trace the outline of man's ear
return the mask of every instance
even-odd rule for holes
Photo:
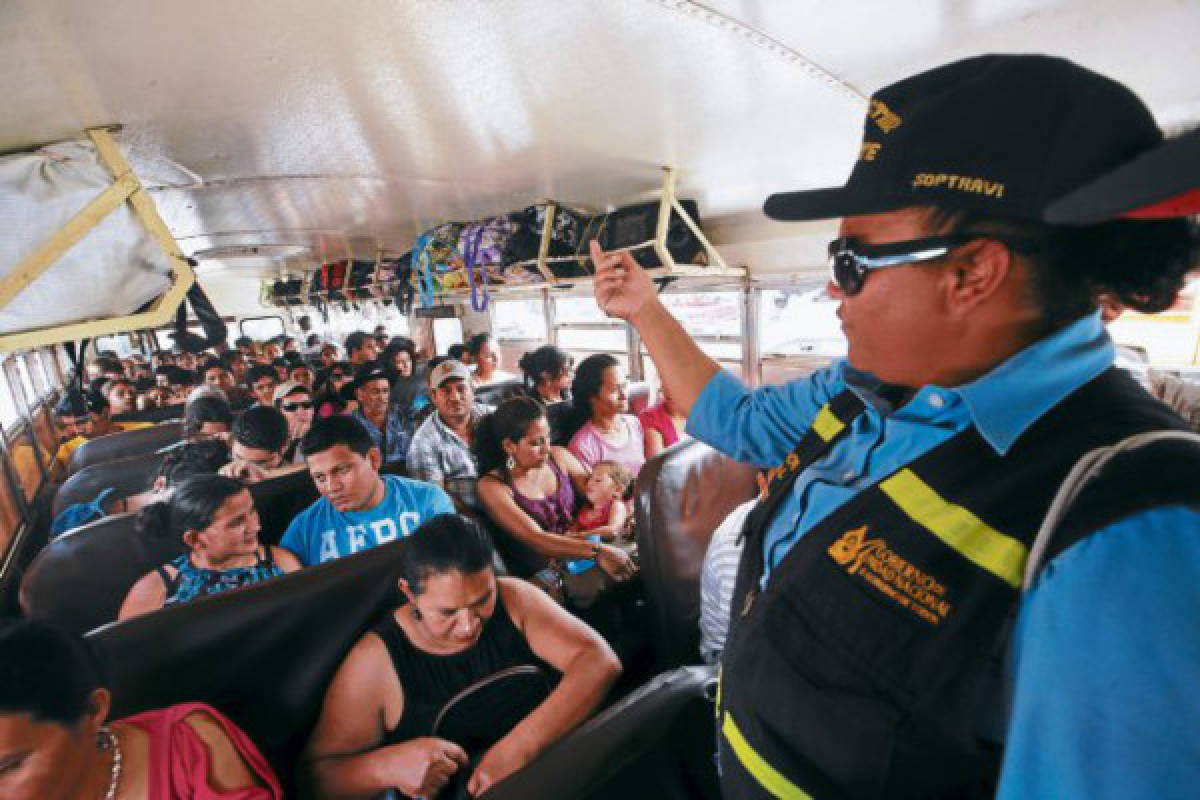
[[[372,446],[368,452],[367,457],[369,462],[374,470],[377,471],[381,468],[383,462],[380,448]]]
[[[964,245],[956,257],[950,259],[948,264],[947,299],[950,310],[961,314],[973,311],[986,301],[995,296],[1008,280],[1015,266],[1013,254],[1007,246],[995,239],[980,238]]]

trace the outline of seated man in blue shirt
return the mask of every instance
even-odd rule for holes
[[[635,325],[694,435],[734,458],[775,470],[766,495],[747,523],[718,693],[719,756],[723,797],[942,797],[1059,798],[1192,797],[1200,780],[1196,735],[1200,723],[1200,482],[1200,448],[1182,439],[1127,449],[1072,500],[1061,523],[1038,532],[1060,486],[1084,455],[1149,432],[1186,430],[1185,423],[1113,365],[1114,349],[1095,307],[1104,292],[1145,313],[1170,308],[1196,255],[1197,233],[1185,220],[1048,218],[1052,202],[1163,140],[1148,110],[1127,87],[1059,58],[1008,55],[971,57],[882,88],[869,102],[859,159],[844,187],[771,195],[763,210],[781,221],[841,218],[839,237],[829,245],[833,295],[848,343],[848,358],[801,380],[751,391],[704,354],[662,304],[649,277],[627,252],[606,254],[592,243],[598,305]]]
[[[454,513],[454,507],[446,493],[438,487],[396,476],[379,474],[380,454],[366,429],[351,416],[336,416],[316,421],[301,442],[301,451],[321,498],[292,521],[281,540],[281,545],[297,555],[306,567],[352,554],[409,535],[426,520],[440,513]]]

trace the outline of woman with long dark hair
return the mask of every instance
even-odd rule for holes
[[[479,465],[478,497],[491,519],[519,544],[535,555],[524,564],[512,564],[514,570],[529,574],[544,566],[549,559],[573,560],[593,559],[606,574],[619,581],[632,576],[635,567],[629,556],[619,548],[569,535],[577,505],[576,494],[583,495],[587,473],[570,451],[550,445],[548,425],[543,407],[533,398],[517,397],[505,401],[492,413],[482,418],[476,429],[473,450]]]
[[[262,545],[259,540],[259,520],[250,493],[237,479],[216,475],[197,475],[186,480],[176,488],[168,501],[147,506],[139,512],[138,529],[146,535],[181,538],[188,552],[148,573],[136,582],[126,597],[119,614],[121,619],[249,585],[301,568],[294,554],[282,548]]]
[[[628,414],[627,380],[623,369],[613,355],[597,354],[588,357],[578,366],[572,385],[572,401],[575,411],[577,426],[571,436],[568,448],[586,469],[600,461],[616,461],[636,476],[645,460],[644,435],[641,424],[635,416]]]
[[[574,365],[574,358],[563,350],[553,345],[545,345],[523,355],[517,364],[523,372],[525,385],[530,396],[547,405],[561,402],[569,399]]]

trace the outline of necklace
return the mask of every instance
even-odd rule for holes
[[[122,769],[122,755],[118,737],[110,728],[104,727],[99,732],[103,739],[101,750],[113,750],[113,759],[110,774],[110,781],[104,800],[115,800]]]

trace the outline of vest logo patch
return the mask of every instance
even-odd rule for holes
[[[946,589],[941,583],[891,550],[884,539],[867,537],[868,526],[863,526],[845,533],[827,549],[828,555],[850,575],[858,576],[891,600],[933,625],[937,625],[949,615],[953,607],[946,599]]]

